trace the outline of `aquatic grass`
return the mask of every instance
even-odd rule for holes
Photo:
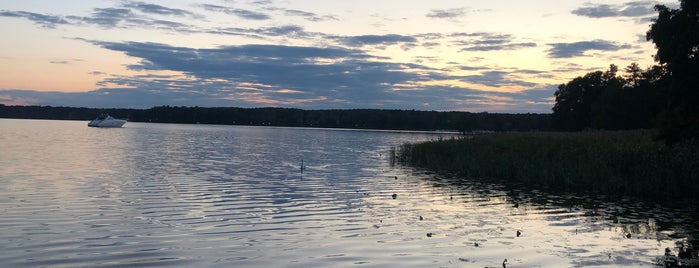
[[[513,132],[468,136],[458,138],[403,145],[398,149],[397,162],[404,164],[454,174],[472,179],[482,179],[503,180],[558,191],[593,193],[614,196],[623,195],[672,201],[679,200],[699,201],[699,147],[694,141],[670,147],[661,142],[653,140],[654,133],[649,130],[630,131],[543,132]]]

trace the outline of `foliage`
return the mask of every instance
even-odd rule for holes
[[[556,98],[556,102],[553,108],[553,117],[554,125],[563,130],[580,130],[588,128],[592,125],[592,109],[593,105],[601,95],[607,92],[616,90],[623,84],[616,75],[617,69],[616,65],[611,65],[608,71],[604,72],[598,71],[589,73],[582,77],[578,77],[574,79],[566,84],[562,84],[554,94]]]
[[[664,68],[656,65],[645,70],[641,70],[639,66],[635,63],[625,68],[626,73],[625,77],[616,77],[613,84],[609,85],[600,96],[592,105],[591,114],[591,128],[598,129],[614,130],[637,129],[649,129],[655,127],[655,119],[661,110],[665,101],[663,95],[663,90],[667,87],[668,75]]]
[[[612,130],[650,128],[654,126],[653,120],[659,111],[663,101],[660,93],[667,79],[667,74],[662,67],[654,66],[644,71],[634,63],[624,69],[626,73],[624,77],[617,75],[618,67],[612,64],[606,72],[598,71],[592,72],[561,85],[555,93],[556,102],[553,108],[552,120],[555,128],[561,130],[574,131],[586,129],[603,129]]]
[[[667,93],[668,99],[667,106],[661,114],[659,125],[662,132],[662,137],[669,143],[674,143],[688,139],[699,139],[699,1],[693,0],[680,0],[680,9],[671,9],[663,5],[656,6],[658,15],[647,34],[647,38],[653,41],[657,49],[656,60],[667,67],[672,77],[671,84]]]
[[[697,199],[699,190],[699,150],[697,146],[685,144],[671,147],[652,140],[654,133],[648,130],[629,131],[542,132],[497,133],[415,144],[405,144],[398,151],[398,162],[441,172],[452,173],[474,179],[500,179],[555,191],[585,192],[617,196],[626,195],[672,201]]]

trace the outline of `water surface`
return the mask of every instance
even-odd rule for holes
[[[449,178],[391,164],[391,148],[403,143],[450,137],[450,134],[259,127],[129,123],[118,129],[87,128],[86,122],[0,119],[0,249],[0,262],[9,267],[132,267],[136,266],[247,267],[500,267],[505,258],[512,267],[650,267],[666,247],[673,248],[696,228],[685,212],[627,200],[610,203],[584,197],[548,195],[474,181],[455,184]]]

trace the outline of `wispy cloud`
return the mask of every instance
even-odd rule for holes
[[[461,47],[460,51],[488,51],[509,50],[513,50],[532,47],[536,47],[538,45],[534,42],[521,42],[515,41],[515,39],[512,35],[482,32],[476,33],[454,33],[449,36],[459,39],[452,42],[459,47]]]
[[[85,60],[81,59],[52,59],[54,60],[50,60],[49,63],[54,64],[71,64],[75,62],[82,62]]]
[[[604,40],[593,40],[591,41],[584,41],[568,43],[556,43],[548,44],[552,46],[548,51],[548,55],[553,58],[568,58],[580,56],[584,56],[585,52],[594,50],[597,51],[614,51],[622,49],[630,49],[632,45],[626,44],[618,44],[615,42]]]
[[[587,3],[582,7],[580,7],[572,11],[572,14],[594,18],[619,17],[643,17],[656,14],[654,7],[658,2],[652,1],[633,1],[622,4],[615,5],[605,4],[597,4]]]
[[[237,16],[237,17],[250,20],[268,20],[272,18],[267,14],[250,10],[244,9],[227,7],[218,5],[206,4],[202,4],[201,7],[208,11],[221,12],[225,13],[225,14]]]
[[[192,30],[191,26],[178,22],[153,18],[135,13],[131,8],[123,7],[115,8],[93,8],[91,16],[60,16],[50,15],[21,11],[4,11],[0,12],[0,16],[5,17],[17,17],[27,19],[42,27],[49,28],[55,28],[59,25],[70,25],[74,26],[91,25],[106,29],[119,28],[148,28],[169,29],[184,32],[188,32]]]
[[[354,47],[358,46],[371,45],[391,45],[405,43],[412,43],[417,42],[416,38],[412,36],[401,35],[395,34],[388,34],[386,35],[364,35],[345,37],[339,37],[339,39],[343,44]]]
[[[211,34],[226,35],[246,36],[251,38],[262,39],[273,37],[309,38],[316,36],[323,36],[322,34],[306,32],[303,27],[296,25],[285,25],[281,26],[252,28],[242,28],[230,27],[206,30],[202,30],[203,32]]]
[[[33,22],[38,25],[42,27],[49,28],[54,28],[58,25],[63,25],[72,24],[67,20],[61,16],[41,14],[31,12],[21,11],[12,11],[2,10],[0,12],[0,16],[5,17],[9,17],[24,18]]]
[[[311,12],[304,11],[300,10],[288,9],[284,9],[284,14],[287,16],[291,16],[302,17],[306,20],[315,22],[331,20],[337,20],[339,19],[335,16],[329,15],[321,15]]]
[[[430,12],[426,14],[426,17],[440,19],[452,19],[459,18],[465,16],[467,12],[467,8],[453,8],[449,9],[434,9],[430,11]]]
[[[93,12],[91,17],[83,17],[82,21],[90,24],[94,24],[106,28],[111,28],[118,27],[123,22],[128,22],[133,20],[135,16],[130,9],[124,8],[95,8]]]
[[[169,8],[164,6],[134,1],[128,1],[123,4],[124,8],[125,7],[134,9],[144,13],[147,13],[161,15],[177,16],[184,17],[182,16],[198,17],[198,15],[186,10],[181,9]]]

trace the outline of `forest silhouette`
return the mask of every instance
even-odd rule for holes
[[[0,104],[0,118],[50,119],[69,120],[90,120],[102,113],[107,113],[117,118],[126,118],[131,122],[142,122],[231,125],[299,127],[342,128],[392,130],[447,131],[467,132],[478,131],[525,131],[550,129],[550,114],[514,114],[424,111],[408,110],[353,109],[349,110],[307,110],[288,108],[183,107],[171,106],[160,106],[147,109],[108,109],[38,106],[5,106]]]
[[[657,5],[658,16],[651,25],[646,35],[648,40],[652,41],[658,50],[654,58],[658,64],[643,70],[635,63],[625,67],[623,75],[619,75],[617,66],[612,64],[607,71],[591,72],[559,86],[555,94],[556,102],[553,108],[552,125],[559,130],[607,129],[611,130],[649,128],[657,128],[660,132],[658,136],[669,144],[673,144],[686,140],[696,139],[699,135],[699,1],[682,0],[679,9],[671,9],[663,5]]]

